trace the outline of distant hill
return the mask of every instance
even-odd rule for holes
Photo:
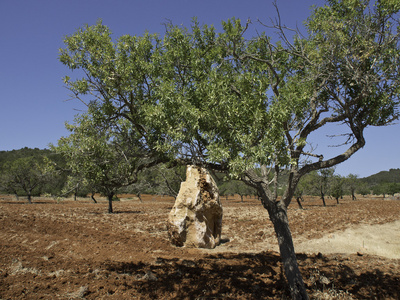
[[[38,158],[43,157],[47,157],[51,159],[53,161],[61,165],[62,165],[64,164],[64,160],[61,155],[57,154],[52,151],[48,149],[44,149],[32,148],[25,147],[17,150],[5,151],[0,151],[0,173],[5,162],[9,161],[11,162],[17,159],[24,157],[36,157]]]
[[[38,157],[47,156],[52,153],[50,150],[46,149],[41,149],[35,148],[33,149],[31,148],[26,147],[21,149],[8,151],[0,151],[0,168],[5,162],[9,161],[13,161],[20,158],[25,157],[31,157],[29,156]]]
[[[363,178],[359,179],[362,181],[366,183],[371,186],[378,184],[385,183],[400,183],[400,169],[391,169],[388,171],[382,171],[373,175]]]

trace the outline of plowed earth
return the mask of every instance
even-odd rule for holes
[[[0,196],[0,299],[288,299],[289,295],[283,275],[275,236],[266,212],[256,199],[245,198],[243,203],[238,197],[222,201],[224,209],[223,230],[223,243],[214,250],[178,248],[169,244],[166,228],[166,220],[173,205],[173,199],[147,196],[142,203],[132,196],[126,195],[114,204],[114,214],[107,214],[107,201],[101,200],[97,205],[87,199],[55,201],[43,198],[35,198],[30,206],[24,199],[17,201],[11,196]],[[317,198],[306,198],[303,204],[305,210],[300,210],[294,201],[289,208],[289,219],[296,247],[302,248],[298,253],[298,262],[310,295],[314,299],[400,299],[400,201],[360,197],[355,201],[345,198],[338,206],[334,200],[328,200],[325,208]]]

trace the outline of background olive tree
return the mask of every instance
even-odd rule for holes
[[[349,191],[352,198],[352,200],[356,200],[356,196],[355,194],[357,189],[359,185],[358,179],[358,175],[354,174],[348,174],[350,175],[346,176],[345,183],[347,190]]]
[[[344,193],[344,181],[345,179],[341,176],[336,174],[335,176],[334,174],[331,180],[331,196],[335,198],[338,205],[340,203],[339,200],[339,199],[343,197]]]
[[[0,186],[3,191],[14,193],[18,200],[18,195],[19,191],[24,192],[27,196],[28,201],[31,205],[33,195],[38,195],[42,192],[45,185],[50,182],[52,177],[57,175],[56,174],[54,163],[46,157],[40,157],[29,156],[25,157],[22,157],[15,160],[6,162],[2,167],[3,171],[0,177]]]
[[[65,157],[68,171],[70,171],[69,182],[66,186],[71,186],[75,189],[79,187],[88,189],[92,192],[98,192],[108,197],[108,210],[109,214],[113,212],[112,202],[118,191],[121,187],[128,186],[138,181],[138,173],[142,170],[155,164],[156,162],[147,156],[146,151],[139,142],[134,131],[131,130],[131,123],[124,119],[120,119],[113,122],[107,122],[107,126],[104,126],[104,119],[95,106],[91,104],[87,113],[76,116],[74,124],[67,124],[66,127],[72,133],[67,137],[61,138],[58,142],[58,146],[52,146],[53,150],[61,154]]]
[[[186,176],[185,171],[186,171],[184,166],[177,165],[172,167],[168,166],[168,164],[161,163],[157,165],[150,168],[143,169],[138,175],[138,178],[136,182],[126,187],[121,190],[123,192],[136,194],[141,203],[142,201],[141,194],[146,194],[177,197],[180,188],[181,182],[185,181]]]
[[[325,197],[325,195],[330,195],[333,176],[334,172],[334,168],[325,168],[327,169],[323,169],[319,170],[319,182],[320,196],[324,206],[326,206]]]

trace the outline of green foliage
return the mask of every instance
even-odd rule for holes
[[[390,195],[394,196],[396,193],[400,193],[400,183],[395,183],[383,182],[385,183],[380,183],[374,186],[373,185],[372,191],[373,189],[373,194],[378,195]]]
[[[383,183],[392,183],[390,182],[396,183],[400,183],[400,169],[391,169],[388,171],[382,171],[376,174],[363,178],[362,177],[362,181],[372,186],[373,185]]]
[[[333,176],[335,169],[333,168],[328,168],[326,169],[322,169],[318,171],[320,178],[320,189],[321,193],[330,193],[331,191],[332,179],[335,177]]]
[[[39,158],[46,156],[49,157],[51,156],[52,160],[56,160],[58,158],[53,156],[53,154],[51,150],[45,149],[40,149],[36,148],[32,149],[27,147],[16,150],[6,151],[0,151],[0,170],[2,170],[2,167],[4,163],[13,161],[19,158],[26,157],[30,157],[28,156]]]
[[[388,194],[393,196],[397,193],[400,193],[400,183],[389,183],[387,187],[387,192]]]
[[[327,183],[324,190],[337,199],[337,196],[357,194],[366,195],[371,193],[371,191],[376,195],[388,194],[391,195],[400,191],[396,191],[396,189],[400,183],[400,178],[399,169],[391,169],[388,171],[383,171],[365,178],[358,178],[358,176],[354,174],[349,174],[348,176],[344,177],[338,175],[332,174],[326,178],[324,178],[316,172],[312,172],[302,177],[297,187],[296,195],[310,195],[315,196],[319,195],[320,184],[326,181]]]
[[[243,199],[244,196],[255,196],[257,195],[257,191],[253,188],[247,185],[243,182],[239,180],[226,180],[219,182],[218,186],[220,193],[221,196],[232,195],[238,195]]]
[[[179,191],[180,186],[181,182],[185,180],[185,173],[186,171],[184,166],[169,167],[165,164],[160,164],[153,167],[145,169],[138,174],[138,177],[136,182],[132,184],[121,190],[123,192],[129,193],[133,193],[138,195],[142,194],[165,195],[176,197]]]
[[[338,202],[338,199],[342,197],[344,193],[343,188],[344,182],[344,178],[338,175],[334,175],[332,179],[330,192],[331,196],[335,198]]]
[[[93,114],[91,107],[88,113],[77,116],[74,124],[67,124],[67,129],[71,132],[70,136],[66,137],[60,139],[57,146],[52,146],[53,150],[63,155],[66,161],[67,167],[71,173],[68,186],[74,188],[78,183],[90,190],[98,192],[108,196],[114,195],[120,187],[128,185],[136,180],[136,175],[135,170],[140,160],[139,153],[139,149],[135,147],[134,143],[136,142],[130,130],[130,124],[123,120],[120,120],[111,126],[105,127],[102,126],[101,119],[97,119],[97,110]]]
[[[14,193],[20,195],[27,195],[26,189],[22,188],[20,183],[15,182],[16,178],[15,177],[19,167],[24,170],[29,170],[29,165],[32,170],[32,173],[27,172],[26,174],[25,180],[31,176],[36,178],[41,177],[40,182],[32,191],[32,195],[38,195],[41,193],[45,193],[58,196],[64,183],[65,177],[63,173],[58,169],[64,165],[62,157],[47,149],[31,149],[26,147],[18,150],[6,151],[0,151],[0,175],[2,183],[0,186],[0,191],[4,193]],[[45,171],[46,175],[42,174],[44,176],[38,176]],[[34,170],[40,173],[34,175]]]
[[[17,194],[22,190],[28,197],[28,201],[31,202],[31,196],[40,194],[44,185],[55,171],[53,163],[45,157],[43,158],[38,158],[31,156],[18,158],[12,161],[6,162],[3,165],[3,171],[1,175],[0,182],[2,189],[7,192]]]
[[[345,182],[346,188],[347,188],[351,195],[353,199],[353,201],[356,197],[355,195],[356,191],[359,186],[358,175],[352,174],[350,174],[346,177]]]
[[[400,184],[400,169],[391,169],[388,171],[382,171],[376,174],[361,179],[361,184],[368,186],[369,190],[371,190],[376,195],[380,195],[391,194],[396,193],[394,188],[396,184]]]
[[[270,37],[263,33],[247,42],[242,35],[247,28],[237,18],[223,22],[223,32],[216,34],[214,27],[200,26],[195,19],[189,30],[169,24],[164,38],[146,33],[142,37],[125,35],[114,42],[109,29],[100,22],[93,26],[86,26],[65,39],[65,48],[60,50],[60,61],[73,70],[80,69],[85,71],[85,77],[72,81],[69,77],[64,80],[76,96],[90,94],[96,96],[99,111],[111,118],[126,118],[140,134],[149,148],[172,159],[178,158],[192,162],[219,165],[236,177],[259,165],[299,170],[299,177],[313,170],[330,167],[346,159],[364,145],[363,130],[366,126],[386,125],[398,116],[398,82],[396,65],[399,58],[396,30],[388,20],[394,8],[389,2],[380,6],[386,19],[378,19],[366,10],[367,1],[359,1],[357,5],[350,1],[329,1],[329,6],[317,8],[307,22],[310,35],[304,39],[296,35],[292,44],[286,40],[273,44]],[[344,155],[309,164],[300,169],[301,157],[308,158],[306,150],[308,135],[328,123],[349,123],[348,136],[355,141]],[[387,21],[388,28],[383,35],[377,25]]]
[[[358,186],[357,193],[361,194],[363,196],[370,194],[371,194],[372,190],[367,184],[361,181],[360,181]]]
[[[297,186],[296,192],[296,196],[300,196],[304,195],[315,196],[320,195],[320,181],[319,175],[317,171],[314,171],[302,177],[298,185]]]
[[[313,196],[325,196],[330,195],[338,200],[344,193],[344,183],[345,179],[341,176],[334,173],[334,168],[329,168],[327,169],[323,169],[318,171],[314,171],[302,177],[297,187],[295,195],[300,197],[304,195]]]

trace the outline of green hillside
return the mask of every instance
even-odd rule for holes
[[[373,175],[363,178],[360,180],[370,185],[375,185],[383,183],[400,183],[400,169],[391,169],[388,171],[382,171]]]

